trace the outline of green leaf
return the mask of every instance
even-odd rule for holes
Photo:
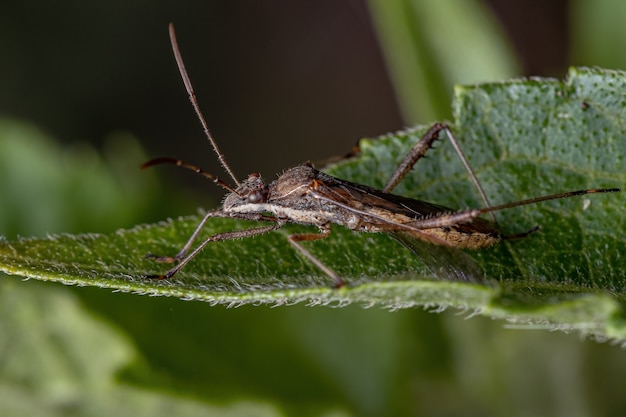
[[[609,68],[626,68],[626,57],[622,54],[614,52],[621,49],[623,40],[626,35],[626,28],[623,24],[623,19],[626,14],[626,3],[609,0],[599,0],[592,2],[581,0],[575,0],[568,3],[569,29],[568,33],[569,37],[567,44],[570,62],[574,62],[580,65],[599,65]]]
[[[394,309],[419,305],[461,308],[514,321],[538,323],[565,329],[577,328],[585,333],[624,340],[626,329],[621,305],[626,285],[623,232],[626,227],[620,213],[625,201],[621,193],[554,201],[498,212],[498,218],[506,233],[518,233],[540,224],[541,231],[521,240],[504,242],[491,249],[472,254],[494,282],[492,286],[428,280],[430,274],[420,259],[385,235],[357,234],[336,226],[330,239],[306,244],[311,251],[348,281],[346,287],[334,291],[328,278],[296,254],[284,238],[290,233],[308,228],[293,227],[255,238],[211,244],[171,281],[147,280],[144,275],[162,272],[168,268],[143,257],[148,253],[172,255],[180,249],[197,224],[199,216],[189,217],[105,235],[61,235],[43,239],[24,239],[0,244],[0,268],[8,273],[39,279],[230,304],[259,303],[287,304],[296,302],[380,304]],[[455,89],[455,132],[493,204],[581,188],[623,187],[622,157],[626,156],[624,73],[581,68],[571,70],[566,82],[550,79],[516,80]],[[451,147],[443,142],[414,171],[399,187],[396,193],[459,208],[481,206],[465,171]],[[327,171],[337,177],[381,187],[398,162],[425,129],[417,128],[373,140],[362,140],[360,157],[331,166]],[[212,218],[200,236],[255,226],[251,223]]]
[[[136,161],[146,158],[135,139],[127,133],[114,133],[105,141],[104,148],[105,160],[88,144],[77,144],[70,148],[60,149],[54,140],[30,125],[8,119],[0,118],[0,230],[9,236],[36,234],[42,231],[75,233],[89,231],[107,232],[135,224],[142,214],[156,205],[158,190],[155,176],[150,174],[140,176]],[[168,205],[166,200],[157,207]]]
[[[506,41],[506,35],[486,6],[479,1],[452,0],[437,2],[426,0],[369,0],[368,4],[391,76],[404,119],[407,123],[416,123],[450,116],[448,93],[454,84],[466,84],[489,80],[505,79],[520,74],[512,48]]]
[[[205,416],[209,415],[230,416],[271,416],[284,415],[265,400],[241,399],[227,403],[216,398],[208,399],[186,398],[162,391],[157,391],[125,381],[118,376],[121,370],[140,361],[140,355],[129,339],[84,308],[74,294],[61,288],[23,285],[16,281],[4,279],[0,284],[0,355],[6,359],[0,367],[0,414],[5,417],[14,416],[65,416],[69,415],[112,416],[133,416],[147,414],[154,416]]]

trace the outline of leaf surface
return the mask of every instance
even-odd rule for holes
[[[541,323],[619,339],[624,337],[622,304],[626,287],[624,229],[624,193],[558,200],[497,212],[498,219],[506,234],[515,234],[539,225],[541,230],[525,239],[508,241],[487,250],[472,254],[494,285],[479,285],[437,280],[415,255],[384,234],[358,234],[335,226],[330,239],[304,243],[320,259],[342,276],[349,285],[338,290],[332,289],[330,279],[296,254],[285,239],[288,234],[312,229],[295,226],[254,238],[211,244],[171,281],[147,280],[143,276],[163,272],[169,267],[145,258],[145,254],[173,255],[182,247],[200,219],[198,215],[106,234],[80,235],[57,235],[44,239],[25,239],[0,242],[0,269],[8,273],[38,279],[237,305],[245,303],[289,304],[294,302],[381,305],[396,309],[418,305],[460,308],[514,321]],[[624,187],[623,159],[626,154],[624,76],[621,72],[574,67],[565,81],[550,79],[529,79],[460,87],[455,90],[453,129],[493,205],[559,192],[586,188]],[[459,209],[483,206],[450,144],[440,142],[394,192],[398,194]],[[423,126],[362,142],[359,156],[324,169],[333,176],[381,188],[399,161],[426,130]],[[199,239],[218,232],[254,227],[254,223],[211,218]]]

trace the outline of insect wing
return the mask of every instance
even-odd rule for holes
[[[325,200],[339,202],[356,210],[360,210],[365,207],[373,207],[414,218],[419,219],[434,216],[448,212],[455,211],[446,207],[410,198],[387,193],[364,185],[350,182],[333,177],[318,171],[318,179],[322,181],[315,189],[315,194],[319,196],[323,196]]]
[[[436,245],[451,246],[449,242],[432,233],[428,233],[425,229],[419,227],[420,221],[454,212],[453,210],[442,206],[409,198],[386,193],[369,187],[334,178],[321,173],[315,185],[309,190],[309,194],[331,206],[333,205],[359,216],[363,224],[368,227],[367,231],[373,231],[390,233],[404,231]],[[454,225],[455,230],[462,233],[472,233],[476,231],[484,231],[488,233],[498,233],[491,223],[483,219],[478,218],[464,224],[458,224]]]
[[[430,216],[453,211],[445,207],[400,196],[390,194],[362,185],[342,180],[320,173],[320,181],[312,194],[329,203],[335,203],[345,209],[352,211],[372,220],[383,222],[387,221],[391,227],[393,222],[385,219],[382,215],[373,215],[371,208],[375,207],[379,213],[387,211],[392,214],[400,214],[417,220]],[[394,239],[408,248],[425,262],[427,267],[439,279],[450,281],[481,283],[487,283],[483,270],[471,257],[460,249],[449,246],[435,237],[425,234],[420,234],[417,228],[413,232],[396,230],[388,232]],[[478,218],[480,226],[490,227],[490,223]]]
[[[391,232],[390,234],[393,238],[416,254],[436,277],[443,280],[485,284],[489,284],[482,269],[471,257],[460,249],[448,246],[437,245],[415,237],[408,233],[404,232]]]

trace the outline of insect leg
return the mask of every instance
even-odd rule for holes
[[[383,189],[384,192],[391,192],[397,185],[408,173],[412,168],[426,153],[432,146],[435,140],[439,139],[439,135],[441,131],[445,132],[479,193],[486,207],[490,207],[491,205],[479,181],[461,148],[457,140],[450,130],[449,126],[443,123],[435,123],[412,148],[394,172],[386,185]],[[493,222],[497,223],[494,212],[489,212]]]
[[[527,237],[533,233],[537,232],[540,228],[539,226],[535,226],[530,229],[524,232],[517,233],[508,235],[504,235],[503,234],[502,239],[507,240],[513,240],[522,239]]]
[[[435,140],[439,139],[439,135],[440,131],[447,128],[447,126],[443,124],[439,123],[432,126],[413,147],[398,166],[383,189],[384,193],[389,193],[397,186],[413,167],[426,153],[432,146]]]
[[[308,241],[313,241],[328,238],[331,232],[330,226],[324,229],[321,229],[321,233],[306,233],[289,235],[288,240],[299,252],[326,274],[335,282],[335,288],[339,288],[345,285],[344,281],[331,269],[328,267],[313,255],[305,248],[299,242]]]
[[[480,195],[482,200],[486,207],[492,207],[479,181],[461,148],[460,145],[448,126],[443,124],[443,129],[448,137],[464,166],[476,188]],[[494,211],[489,211],[489,215],[492,221],[497,224],[497,220],[495,216]]]
[[[453,213],[438,216],[430,218],[417,220],[410,225],[420,229],[449,226],[468,222],[482,214],[533,204],[541,202],[590,194],[620,192],[620,188],[604,188],[602,189],[589,189],[573,191],[538,197],[519,201],[511,202],[495,206],[486,207],[481,209],[474,209]],[[525,234],[529,234],[535,232],[535,227],[527,232],[521,233],[520,238]],[[517,238],[513,234],[511,238]]]
[[[151,254],[147,254],[146,257],[154,259],[159,262],[172,263],[179,261],[184,258],[187,253],[190,249],[193,243],[202,229],[209,218],[214,217],[216,212],[208,212],[203,218],[194,231],[182,249],[174,257],[168,256],[160,256]]]
[[[209,218],[216,217],[241,219],[242,220],[259,221],[278,222],[278,219],[272,216],[267,216],[262,214],[254,213],[247,214],[245,213],[229,214],[219,210],[215,210],[207,213],[198,225],[184,246],[177,255],[173,257],[169,256],[163,256],[148,254],[145,257],[154,259],[158,262],[172,263],[177,262],[184,258]]]
[[[168,271],[163,275],[149,275],[145,278],[158,279],[169,279],[182,269],[185,265],[201,252],[210,242],[229,240],[245,238],[267,233],[278,229],[283,226],[283,223],[277,223],[275,224],[257,228],[242,230],[219,233],[209,237],[188,255],[181,260],[176,266]],[[206,215],[204,219],[208,218]]]

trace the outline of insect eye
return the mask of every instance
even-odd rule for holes
[[[263,201],[264,201],[264,193],[260,190],[257,190],[250,192],[247,197],[248,202],[251,203],[259,203]]]

